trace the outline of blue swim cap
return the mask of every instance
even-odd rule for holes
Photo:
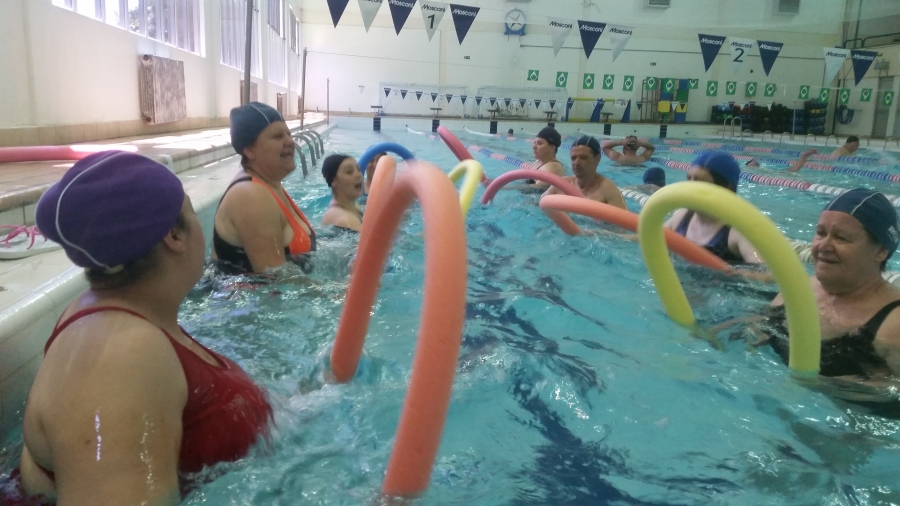
[[[231,143],[237,154],[242,155],[245,148],[253,143],[264,129],[274,122],[279,121],[285,121],[279,112],[270,106],[259,102],[252,102],[232,109],[230,113],[230,125]]]
[[[823,211],[829,211],[844,212],[856,218],[868,232],[874,236],[888,252],[888,259],[894,253],[900,241],[900,232],[898,232],[898,216],[894,207],[882,193],[862,188],[856,188],[835,198]]]
[[[646,184],[652,184],[661,187],[665,186],[666,180],[665,172],[662,168],[658,167],[651,167],[646,170],[643,175],[643,182]]]
[[[730,154],[722,151],[707,151],[697,155],[691,164],[706,168],[710,173],[717,174],[733,186],[736,191],[738,184],[741,172],[740,166]]]

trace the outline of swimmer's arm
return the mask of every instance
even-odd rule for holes
[[[735,229],[731,229],[728,240],[728,245],[732,252],[740,254],[746,263],[755,264],[764,263],[754,246],[739,232]]]
[[[879,329],[873,344],[877,353],[884,358],[893,374],[900,377],[900,311],[895,309],[887,317]]]
[[[787,170],[793,173],[800,171],[803,167],[810,156],[818,152],[814,149],[802,153],[800,158],[797,160],[795,160]]]
[[[146,322],[135,322],[133,317],[121,316],[125,320],[120,329],[112,328],[109,336],[91,336],[109,342],[99,347],[93,360],[73,353],[72,361],[82,361],[82,366],[74,365],[72,369],[83,369],[74,382],[63,381],[55,397],[62,400],[59,407],[49,411],[66,420],[57,427],[54,436],[53,460],[59,504],[74,505],[135,504],[166,506],[179,504],[180,496],[177,471],[182,433],[182,414],[187,398],[187,386],[183,370],[172,346],[160,331]],[[85,362],[92,362],[87,372]]]
[[[322,225],[341,227],[359,232],[362,228],[362,223],[358,216],[345,210],[332,207],[325,212],[322,219]]]
[[[603,144],[602,149],[603,153],[609,158],[614,161],[618,160],[620,153],[614,150],[615,147],[624,145],[624,141],[608,141]]]
[[[247,254],[255,273],[262,273],[271,268],[279,267],[285,262],[284,245],[284,238],[285,218],[270,192],[266,188],[256,184],[248,184],[234,186],[230,192],[240,192],[232,197],[240,198],[240,212],[231,217],[240,244]]]
[[[636,144],[640,147],[644,148],[644,149],[639,156],[641,158],[645,161],[649,161],[653,155],[655,151],[655,146],[648,142],[642,142],[640,141]]]
[[[663,228],[675,231],[680,223],[683,219],[687,211],[686,209],[679,209],[664,223]]]

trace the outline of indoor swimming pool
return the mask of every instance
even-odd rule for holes
[[[900,408],[892,418],[876,414],[869,406],[837,399],[834,394],[865,396],[836,384],[805,385],[795,379],[770,347],[752,348],[740,328],[702,339],[667,318],[635,242],[613,235],[568,237],[538,209],[538,195],[501,190],[490,206],[474,205],[467,216],[468,277],[465,326],[449,413],[428,491],[417,504],[528,505],[563,504],[662,505],[717,504],[728,505],[883,504],[900,502],[896,470],[900,464]],[[273,435],[247,458],[203,471],[212,480],[188,494],[183,505],[282,505],[297,504],[352,505],[377,501],[409,378],[423,290],[423,220],[415,203],[397,234],[382,281],[359,370],[351,384],[337,385],[326,382],[329,354],[341,312],[356,240],[353,234],[323,230],[311,277],[236,290],[217,282],[204,282],[191,293],[181,310],[181,325],[202,343],[231,358],[268,390],[276,413]],[[676,260],[676,267],[702,327],[757,313],[769,304],[778,287],[735,279]],[[833,196],[742,181],[738,193],[767,214],[790,239],[811,241],[819,213]],[[442,142],[398,128],[376,133],[360,121],[342,120],[326,140],[325,152],[359,156],[370,144],[395,141],[448,172],[457,161]],[[285,187],[314,224],[318,223],[332,196],[316,167],[305,180],[298,170],[285,181]],[[808,170],[789,176],[769,162],[757,173],[846,188],[865,186],[900,196],[900,185],[854,175]],[[463,142],[530,162],[534,158],[523,133],[514,140],[477,136],[452,128]],[[640,185],[644,168],[614,167],[605,156],[598,170],[622,188]],[[22,432],[4,435],[0,474],[17,466]],[[475,153],[489,178],[514,168],[507,163]],[[654,156],[687,163],[694,155],[660,148]],[[860,169],[900,174],[900,166],[859,163]],[[666,169],[668,183],[685,180],[685,172]],[[884,404],[900,406],[895,390],[880,393],[895,400]],[[858,156],[875,157],[881,152],[862,150]],[[629,208],[639,213],[639,203],[628,199]],[[566,149],[558,157],[569,168]],[[888,269],[900,270],[896,256]],[[380,267],[354,264],[355,270]]]

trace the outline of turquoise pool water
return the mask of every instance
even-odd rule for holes
[[[635,243],[613,237],[567,237],[537,209],[537,197],[506,190],[489,207],[475,205],[467,218],[469,275],[464,335],[450,410],[429,490],[417,504],[493,505],[594,504],[634,505],[885,504],[900,502],[896,470],[900,461],[900,420],[883,418],[795,381],[772,350],[749,348],[736,332],[721,334],[715,346],[690,334],[666,318]],[[247,459],[206,471],[214,480],[187,496],[185,505],[223,505],[362,504],[377,499],[409,375],[421,303],[423,249],[421,216],[415,205],[398,233],[382,283],[359,372],[349,385],[324,384],[322,376],[342,305],[354,236],[325,233],[310,283],[285,283],[240,291],[196,289],[182,308],[183,325],[201,342],[234,359],[270,392],[277,416],[271,442],[259,445]],[[676,265],[699,319],[708,326],[767,306],[773,287],[738,282],[683,264]],[[829,197],[742,183],[741,194],[765,209],[790,237],[810,239],[814,220]],[[375,134],[351,123],[334,131],[326,140],[326,151],[358,155],[371,143],[388,140],[404,144],[420,157],[449,170],[455,161],[443,144],[397,130]],[[307,180],[293,175],[285,186],[316,224],[329,201],[329,192],[318,173]],[[529,145],[460,135],[465,141],[529,160]],[[641,182],[641,170],[613,168],[605,161],[601,169],[623,187]],[[507,164],[475,155],[492,178],[509,169]],[[7,470],[17,449],[14,443],[5,447],[2,471]],[[671,182],[683,173],[667,170]]]

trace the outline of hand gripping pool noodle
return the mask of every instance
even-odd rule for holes
[[[462,214],[465,217],[468,212],[476,190],[483,178],[483,169],[481,164],[473,160],[463,160],[448,174],[449,179],[455,183],[465,175],[465,179],[459,191]]]
[[[356,373],[380,280],[393,237],[404,213],[414,198],[419,200],[424,217],[425,241],[425,272],[422,314],[410,380],[382,490],[386,496],[414,497],[427,489],[449,404],[464,324],[467,271],[467,250],[464,223],[460,212],[456,189],[443,172],[429,164],[415,162],[415,170],[405,171],[391,186],[387,178],[376,175],[374,195],[384,195],[373,219],[367,217],[360,239],[357,265],[367,267],[355,269],[346,296],[331,357],[332,370],[338,383],[350,381]]]
[[[581,233],[580,229],[566,213],[574,213],[589,217],[622,227],[633,232],[637,231],[639,218],[637,214],[606,204],[587,199],[561,195],[547,195],[541,199],[540,204],[542,211],[568,235],[577,235]],[[730,271],[731,267],[724,261],[707,250],[671,230],[665,230],[665,239],[669,248],[683,258],[695,264],[725,272]]]
[[[517,169],[505,173],[495,179],[490,183],[482,197],[481,203],[487,205],[501,188],[512,181],[530,179],[547,183],[559,189],[567,195],[577,197],[583,197],[582,192],[574,185],[558,175],[543,171],[532,169]]]
[[[694,316],[667,252],[662,227],[667,213],[679,208],[687,208],[711,215],[740,231],[758,250],[779,283],[785,302],[790,340],[789,367],[799,373],[817,374],[820,362],[820,324],[816,302],[805,270],[790,244],[773,223],[751,204],[730,191],[709,183],[695,182],[679,182],[660,189],[651,196],[639,217],[638,232],[643,256],[666,311],[673,320],[684,326],[692,326],[695,322]]]
[[[396,143],[386,142],[382,142],[369,147],[358,160],[358,164],[364,177],[368,165],[376,154],[388,152],[396,154],[408,162],[415,159],[415,156],[406,148]]]

